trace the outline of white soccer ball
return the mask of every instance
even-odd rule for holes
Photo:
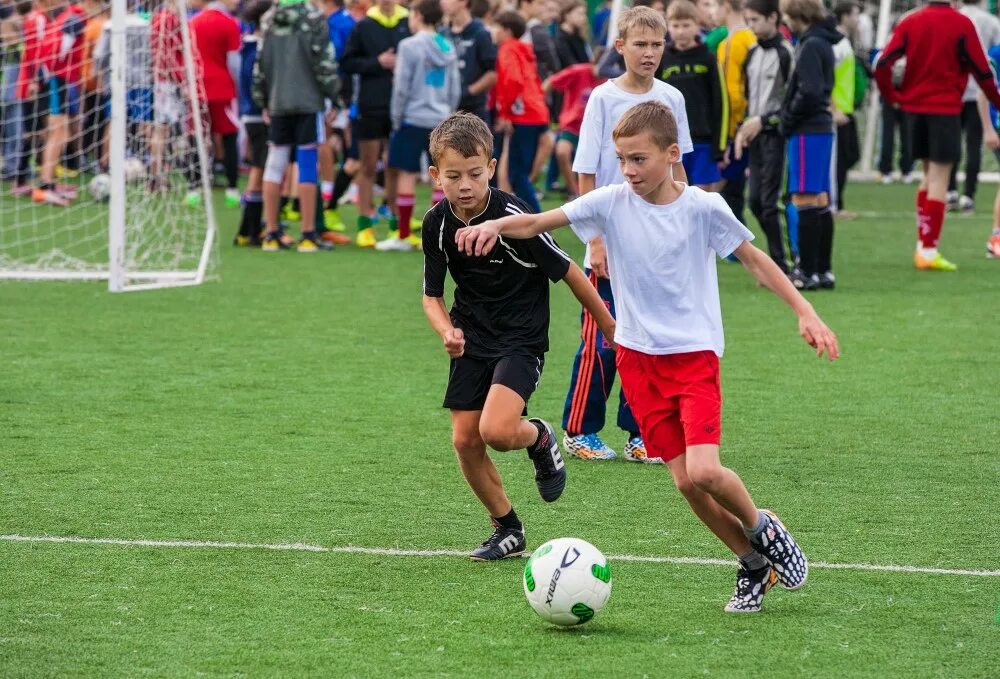
[[[88,192],[95,201],[102,202],[107,200],[110,194],[111,186],[111,181],[108,174],[101,173],[94,176],[88,184]]]
[[[563,626],[582,624],[593,618],[606,604],[610,596],[612,584],[610,565],[604,555],[595,547],[586,541],[576,538],[559,538],[545,543],[534,551],[525,567],[523,581],[525,595],[529,603],[538,615],[552,624]]]
[[[125,178],[127,182],[136,182],[141,180],[145,177],[146,171],[144,163],[137,158],[129,158],[125,160],[124,168]]]

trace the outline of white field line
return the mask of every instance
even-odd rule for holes
[[[129,547],[229,549],[285,551],[343,554],[357,554],[402,557],[466,557],[468,552],[446,549],[420,550],[356,546],[325,546],[303,543],[257,544],[253,543],[206,541],[127,539],[45,535],[37,536],[9,534],[0,536],[0,542],[51,543],[124,546]],[[903,565],[831,563],[819,561],[810,561],[810,568],[963,576],[1000,577],[1000,570],[962,569],[939,568]],[[658,563],[678,565],[720,566],[733,567],[733,560],[693,557],[625,555],[609,555],[608,560],[623,562]]]

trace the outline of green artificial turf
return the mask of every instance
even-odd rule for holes
[[[265,253],[229,247],[238,213],[217,208],[222,242],[219,280],[200,287],[114,295],[99,283],[0,283],[0,314],[5,356],[0,384],[0,534],[468,550],[489,533],[486,517],[456,469],[448,413],[440,408],[448,359],[421,314],[421,255],[339,249],[331,254]],[[590,624],[569,631],[549,627],[533,614],[521,595],[521,561],[476,565],[461,558],[0,541],[0,676],[436,676],[997,677],[1000,673],[1000,578],[814,568],[804,591],[769,593],[760,616],[725,615],[734,568],[616,561],[612,600]],[[719,264],[728,347],[722,366],[725,401],[723,459],[743,477],[758,503],[777,509],[814,561],[1000,570],[997,352],[1000,263],[983,257],[989,215],[948,219],[941,251],[961,267],[955,274],[917,273],[911,260],[915,238],[910,187],[852,185],[847,200],[864,218],[838,224],[835,258],[839,289],[810,296],[841,340],[844,357],[833,365],[817,359],[798,337],[793,315],[735,264]],[[727,557],[725,550],[692,516],[663,468],[568,460],[569,485],[558,504],[540,502],[523,452],[494,455],[533,547],[553,537],[578,535],[611,555]],[[558,423],[579,334],[578,307],[565,285],[554,286],[550,352],[531,413]],[[583,249],[566,230],[556,237],[576,257]],[[625,437],[609,423],[606,440],[620,451]]]

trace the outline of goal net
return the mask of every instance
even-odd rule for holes
[[[15,15],[3,20],[3,93],[0,121],[4,161],[0,197],[0,278],[38,280],[108,280],[112,292],[200,284],[211,271],[215,227],[211,203],[208,126],[196,78],[197,68],[183,0],[163,0],[150,4],[133,0],[93,0],[82,5],[52,0],[52,12]]]

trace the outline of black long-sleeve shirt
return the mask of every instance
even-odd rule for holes
[[[677,88],[684,96],[691,137],[694,143],[711,143],[716,159],[721,158],[726,146],[728,130],[728,107],[723,79],[716,59],[703,43],[687,50],[678,50],[672,46],[666,47],[657,78]]]

